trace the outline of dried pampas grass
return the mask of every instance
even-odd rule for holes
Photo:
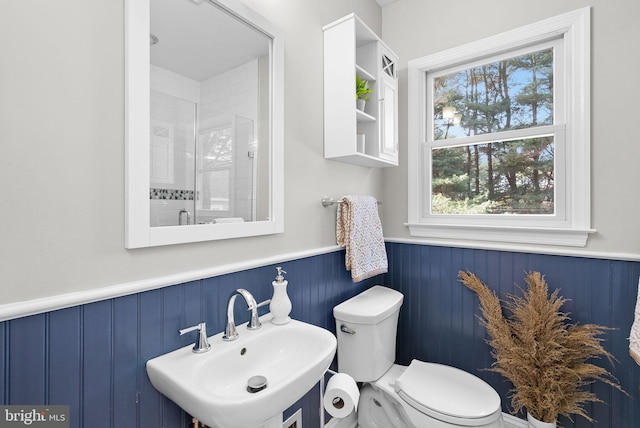
[[[585,411],[584,404],[588,402],[602,402],[593,393],[583,388],[597,381],[601,381],[623,392],[616,379],[605,369],[588,362],[594,358],[606,357],[611,363],[614,357],[602,347],[600,336],[609,328],[593,324],[579,325],[570,323],[569,315],[560,310],[566,299],[559,296],[559,289],[549,295],[548,288],[543,276],[538,272],[528,273],[526,277],[527,289],[522,291],[522,297],[509,295],[503,306],[512,314],[508,318],[503,315],[502,301],[485,284],[472,273],[460,271],[459,278],[464,285],[478,295],[483,315],[481,321],[490,336],[487,342],[492,348],[492,355],[495,360],[490,370],[499,373],[508,379],[513,385],[510,396],[514,414],[525,408],[536,419],[553,424],[559,415],[570,416],[574,414],[593,421]]]

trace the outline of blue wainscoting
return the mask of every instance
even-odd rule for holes
[[[491,383],[501,393],[507,411],[508,386],[500,376],[482,370],[492,364],[483,329],[476,317],[479,313],[475,296],[457,281],[457,270],[470,269],[499,293],[517,293],[514,283],[522,284],[525,271],[538,270],[544,273],[551,288],[561,288],[561,294],[570,300],[565,308],[576,322],[602,324],[616,329],[607,333],[605,345],[619,361],[611,370],[631,397],[626,396],[601,385],[595,385],[595,391],[606,403],[589,406],[587,410],[598,422],[597,427],[640,427],[640,368],[629,358],[627,337],[633,318],[640,263],[617,261],[389,243],[390,273],[355,285],[344,268],[344,252],[340,251],[283,263],[289,282],[288,290],[293,304],[292,317],[335,331],[332,307],[378,282],[405,293],[405,301],[400,317],[398,349],[398,362],[406,364],[413,358],[450,364],[474,373]],[[272,265],[4,322],[0,323],[0,401],[4,404],[70,404],[72,427],[155,427],[180,428],[189,426],[189,416],[150,386],[144,367],[148,359],[191,343],[194,338],[178,336],[177,329],[205,321],[210,335],[223,330],[226,299],[237,288],[248,288],[259,301],[270,298],[276,268]],[[304,428],[319,428],[317,387],[287,411],[286,416],[302,406]],[[596,427],[580,418],[575,421],[561,420],[563,427]],[[247,322],[248,314],[241,310],[235,315],[240,322]]]
[[[102,428],[158,427],[173,428],[189,427],[191,420],[182,410],[155,390],[149,381],[145,369],[146,360],[194,342],[194,337],[179,337],[178,330],[205,320],[210,336],[224,329],[227,299],[234,289],[243,288],[250,290],[259,302],[270,298],[276,270],[274,265],[244,271],[37,315],[12,320],[0,323],[0,380],[0,401],[4,404],[51,404],[70,405],[71,427]],[[281,263],[287,273],[288,289],[292,303],[292,317],[336,331],[332,314],[333,306],[373,285],[372,279],[355,285],[344,268],[344,251]],[[287,412],[286,416],[303,406],[303,426],[319,428],[319,390],[317,386]],[[248,321],[248,314],[238,299],[236,319],[239,324]]]
[[[560,295],[569,300],[562,309],[571,314],[572,321],[582,324],[593,323],[615,328],[603,336],[605,348],[618,360],[613,367],[606,361],[598,362],[609,369],[628,393],[629,397],[601,383],[594,385],[594,391],[605,403],[586,405],[586,411],[599,423],[593,424],[578,416],[573,422],[563,417],[559,422],[564,427],[602,427],[631,428],[640,426],[640,369],[628,354],[628,335],[632,324],[640,270],[640,263],[582,258],[390,243],[387,247],[391,269],[384,282],[406,295],[400,316],[397,361],[402,364],[408,364],[412,358],[455,366],[475,374],[489,382],[502,395],[504,411],[509,412],[509,386],[500,375],[482,370],[491,366],[490,348],[485,342],[485,332],[477,317],[481,315],[476,296],[457,280],[458,270],[470,270],[504,298],[507,293],[520,294],[517,284],[524,286],[525,272],[538,271],[544,274],[550,290],[560,288]]]

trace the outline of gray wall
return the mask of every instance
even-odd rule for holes
[[[539,0],[532,2],[505,0],[478,1],[472,0],[459,0],[454,3],[419,0],[401,0],[383,8],[383,38],[399,55],[400,83],[400,168],[384,171],[384,191],[385,237],[409,238],[408,229],[402,225],[407,221],[407,61],[496,34],[566,12],[590,6],[592,15],[591,123],[592,127],[592,194],[592,226],[598,233],[590,235],[586,249],[576,249],[573,253],[619,258],[640,259],[640,224],[637,213],[640,208],[637,188],[638,176],[637,158],[640,153],[640,130],[636,125],[637,103],[640,91],[635,83],[640,65],[640,32],[637,21],[640,16],[640,2],[633,0]]]
[[[509,0],[461,0],[454,4],[429,0],[400,0],[381,9],[374,0],[246,0],[247,4],[280,26],[286,35],[285,142],[285,233],[280,235],[134,250],[124,250],[124,21],[123,0],[32,0],[1,0],[0,11],[0,181],[4,184],[0,214],[0,305],[102,288],[124,283],[327,247],[334,245],[334,210],[320,207],[320,197],[354,193],[371,194],[381,199],[385,236],[402,240],[410,238],[402,223],[407,220],[406,181],[406,61],[590,4],[593,8],[592,91],[592,220],[599,234],[592,236],[586,250],[615,258],[640,257],[640,223],[635,219],[640,204],[636,198],[638,144],[640,131],[635,127],[636,99],[640,93],[634,83],[640,63],[640,38],[636,21],[640,13],[640,4],[633,0],[540,0],[534,3]],[[354,11],[387,41],[400,57],[400,167],[383,171],[323,160],[322,71],[322,25]]]
[[[354,11],[379,32],[381,28],[381,9],[374,0],[248,0],[244,2],[285,30],[285,179],[286,219],[284,235],[134,250],[124,250],[124,4],[123,0],[0,1],[0,181],[4,184],[0,214],[0,305],[73,292],[79,292],[134,281],[335,245],[335,210],[321,208],[320,197],[356,193],[371,194],[382,198],[381,172],[323,159],[323,75],[322,26]]]

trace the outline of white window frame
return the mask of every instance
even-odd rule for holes
[[[408,160],[408,225],[411,235],[429,243],[490,248],[522,249],[527,245],[585,247],[589,234],[595,232],[590,225],[590,7],[581,9],[474,42],[410,61],[408,65]],[[431,199],[431,150],[434,145],[427,136],[432,126],[428,119],[433,117],[432,104],[427,98],[427,86],[430,78],[440,70],[460,66],[467,68],[483,58],[506,54],[516,56],[521,49],[550,42],[557,44],[554,77],[562,83],[562,90],[555,93],[554,108],[554,125],[529,129],[536,135],[541,130],[555,137],[556,211],[555,215],[434,215],[428,209]],[[460,140],[437,140],[437,146],[460,145]],[[498,138],[510,139],[512,130],[494,134]]]

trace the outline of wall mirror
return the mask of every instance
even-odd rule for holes
[[[126,226],[125,247],[134,248],[281,233],[283,229],[283,72],[284,64],[283,41],[275,25],[237,0],[126,0]]]

